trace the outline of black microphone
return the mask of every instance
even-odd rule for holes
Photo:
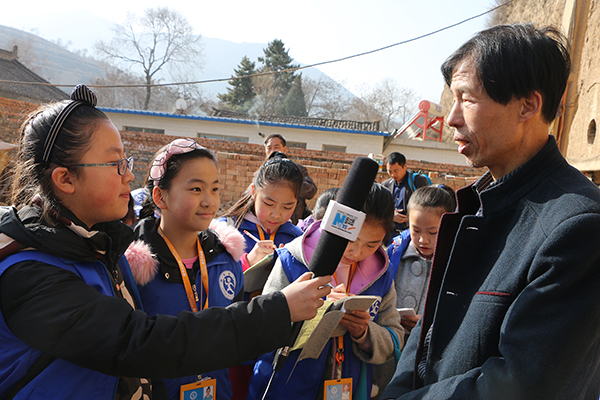
[[[353,162],[338,195],[336,202],[357,211],[361,211],[367,198],[378,171],[379,167],[378,163],[368,157],[358,156]],[[343,237],[327,231],[323,229],[307,268],[316,276],[333,275],[346,249],[349,240]],[[289,346],[278,350],[273,361],[273,371],[263,396],[265,400],[275,373],[279,371],[289,355]],[[292,328],[292,336],[291,347],[294,344],[300,332],[303,322],[294,322]]]
[[[367,198],[378,171],[379,167],[378,163],[367,157],[357,157],[353,162],[341,188],[336,201],[341,204],[357,211],[361,211]],[[348,239],[327,231],[323,229],[314,252],[309,262],[308,269],[313,272],[315,276],[333,275],[345,251],[348,241]]]

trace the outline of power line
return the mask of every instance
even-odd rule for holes
[[[352,55],[341,58],[283,70],[257,73],[240,77],[220,78],[196,81],[149,84],[129,84],[107,85],[97,85],[89,84],[88,87],[99,88],[127,88],[177,86],[201,84],[243,79],[262,76],[275,75],[286,72],[291,72],[339,62],[376,53],[390,48],[420,40],[455,27],[488,14],[515,1],[516,0],[510,0],[489,10],[458,22],[428,33],[403,41],[365,52]],[[27,82],[0,80],[0,83],[41,86],[66,87],[74,87],[74,84],[58,84],[34,82]]]

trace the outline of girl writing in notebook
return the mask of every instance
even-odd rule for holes
[[[354,399],[371,399],[373,379],[372,364],[381,364],[394,357],[394,349],[402,347],[404,334],[396,307],[396,293],[394,289],[394,273],[388,270],[388,259],[382,245],[386,236],[392,232],[393,226],[394,205],[392,194],[381,185],[374,182],[362,211],[367,215],[357,239],[348,244],[333,277],[335,288],[327,299],[335,300],[352,295],[370,295],[380,297],[369,311],[358,311],[346,312],[340,323],[348,330],[343,336],[331,338],[317,359],[304,359],[295,364],[301,350],[292,351],[283,367],[274,377],[267,399],[301,399],[312,400],[322,398],[328,385],[335,384],[337,379],[349,379]],[[264,288],[265,294],[285,287],[308,270],[307,266],[315,249],[322,231],[318,220],[301,236],[277,251],[278,258]],[[272,364],[274,353],[262,355],[256,364],[250,386],[248,399],[261,399],[273,369]]]

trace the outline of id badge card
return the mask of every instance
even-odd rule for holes
[[[324,385],[324,400],[352,400],[352,378],[343,378],[345,379],[329,380],[325,380]]]
[[[180,400],[212,400],[216,399],[216,379],[208,379],[184,385],[181,386],[180,391]]]

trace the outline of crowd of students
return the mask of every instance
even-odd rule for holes
[[[127,157],[118,130],[95,105],[96,97],[86,86],[76,87],[69,101],[42,106],[23,122],[10,206],[0,208],[0,398],[5,399],[338,399],[597,399],[600,394],[600,267],[600,190],[585,176],[567,164],[548,128],[560,109],[571,65],[564,37],[552,27],[538,29],[530,25],[495,26],[477,34],[448,58],[441,68],[454,100],[447,122],[454,128],[458,149],[473,166],[489,168],[477,182],[454,193],[445,186],[428,185],[426,177],[408,172],[404,160],[393,155],[387,162],[391,178],[382,185],[373,183],[362,209],[366,218],[355,239],[349,242],[333,275],[313,278],[307,267],[322,234],[323,207],[338,195],[326,190],[311,216],[297,204],[315,194],[307,171],[281,153],[267,151],[269,158],[259,169],[241,200],[219,217],[219,181],[214,154],[191,139],[177,139],[158,151],[148,169],[146,187],[131,194],[133,159]],[[318,319],[326,334],[296,340],[306,347],[291,347],[298,321],[310,332]],[[140,196],[146,199],[138,222],[126,211]],[[270,137],[265,146],[285,153],[285,139]],[[272,268],[262,281],[254,279],[261,266]]]
[[[47,398],[180,399],[195,391],[219,399],[262,399],[273,370],[272,362],[275,350],[289,344],[292,323],[313,318],[325,301],[358,295],[374,295],[378,299],[369,310],[348,311],[339,323],[346,331],[328,342],[318,358],[297,361],[300,350],[292,351],[284,368],[275,375],[266,398],[323,399],[325,384],[341,379],[358,396],[376,397],[384,387],[373,373],[373,365],[388,363],[401,350],[412,319],[402,322],[395,307],[402,305],[395,292],[410,289],[399,284],[398,262],[390,264],[385,249],[395,259],[396,241],[387,247],[393,234],[395,206],[391,191],[374,182],[364,206],[366,221],[356,240],[349,243],[333,276],[313,279],[307,267],[321,233],[320,221],[330,200],[335,200],[339,188],[330,188],[318,199],[314,212],[294,225],[291,220],[307,173],[278,151],[259,167],[248,190],[228,211],[218,216],[220,183],[215,155],[192,139],[177,139],[157,151],[148,170],[146,187],[135,191],[135,211],[131,194],[133,159],[127,157],[118,131],[102,111],[95,108],[95,94],[82,84],[72,92],[71,100],[42,106],[23,123],[11,207],[2,208],[0,264],[0,350],[3,366],[0,372],[0,398],[28,398],[37,394]],[[424,214],[433,213],[438,220],[442,207],[429,198],[446,191],[431,186],[431,193],[414,192],[421,201],[409,206],[411,245],[401,248],[426,260],[431,255],[422,245],[425,230],[430,241],[433,227],[418,225]],[[266,258],[273,258],[272,270],[263,289],[244,290],[244,272]]]

